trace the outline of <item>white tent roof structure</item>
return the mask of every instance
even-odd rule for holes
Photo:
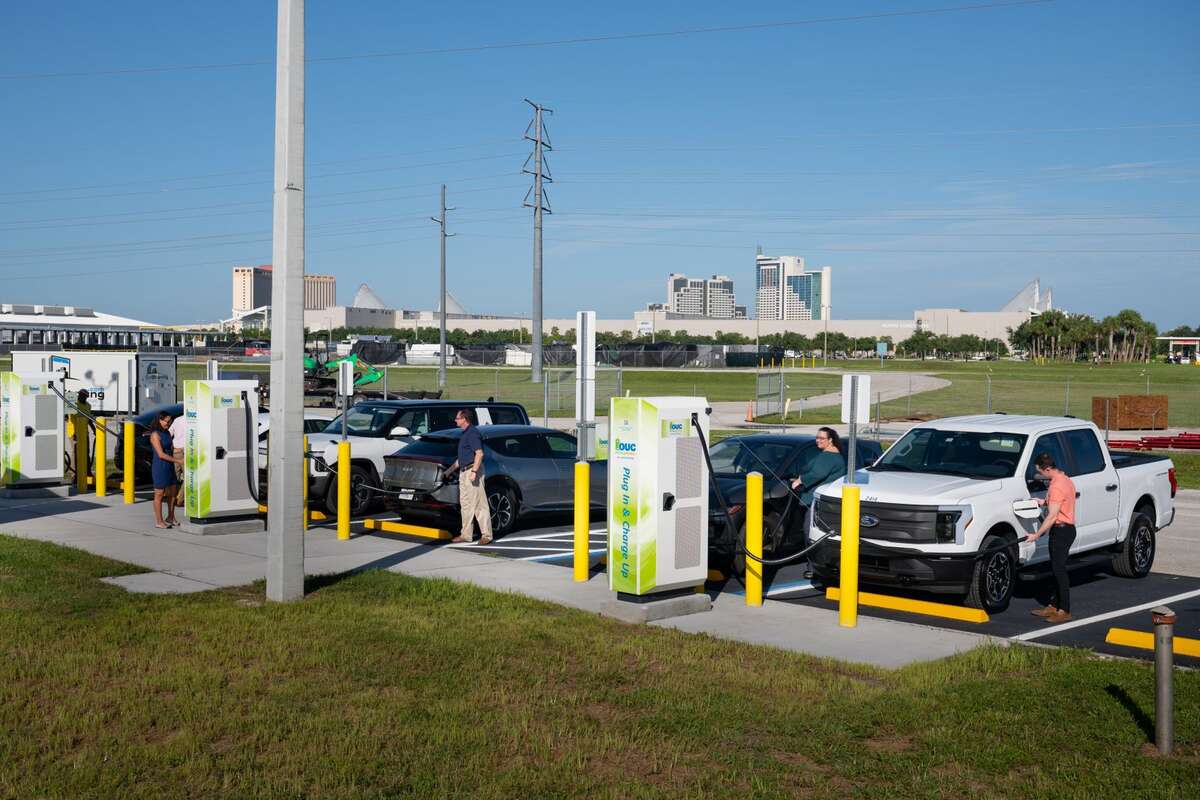
[[[356,308],[383,309],[388,308],[379,297],[367,284],[363,283],[358,288],[353,299],[352,306]]]
[[[448,290],[446,296],[447,300],[446,305],[446,311],[448,315],[469,315],[469,313]],[[439,302],[436,311],[440,313],[441,307]]]
[[[1034,279],[1019,292],[1000,310],[1004,312],[1026,312],[1039,313],[1053,309],[1053,302],[1052,289],[1047,289],[1043,292],[1040,283],[1040,279]]]

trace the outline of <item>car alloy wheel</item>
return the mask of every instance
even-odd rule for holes
[[[1135,530],[1132,546],[1132,558],[1135,568],[1139,572],[1147,572],[1152,561],[1154,553],[1154,540],[1152,532],[1148,525],[1141,525]]]
[[[993,554],[988,560],[985,572],[985,587],[989,603],[998,606],[1008,597],[1012,584],[1012,565],[1008,550],[1003,550]]]
[[[512,501],[509,493],[503,490],[495,490],[489,493],[488,498],[491,521],[493,531],[505,531],[511,525],[514,511]]]

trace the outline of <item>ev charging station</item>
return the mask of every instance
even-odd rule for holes
[[[610,444],[608,464],[608,563],[609,589],[618,593],[618,600],[641,602],[680,590],[692,590],[706,581],[708,572],[709,476],[700,434],[707,440],[709,426],[707,400],[697,397],[613,397],[610,402]],[[707,610],[711,605],[706,595],[691,595],[704,601],[704,607],[683,611]]]
[[[0,486],[7,488],[26,487],[62,483],[64,474],[64,407],[62,398],[52,385],[62,377],[57,372],[0,372]]]
[[[258,451],[257,442],[258,382],[253,380],[189,380],[184,382],[184,410],[186,423],[185,458],[185,497],[186,515],[194,525],[252,518],[262,530],[258,518]]]

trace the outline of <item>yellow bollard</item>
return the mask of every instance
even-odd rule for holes
[[[590,537],[590,464],[584,460],[575,463],[574,478],[574,582],[586,582],[589,577]]]
[[[337,539],[342,540],[350,540],[351,482],[351,445],[348,440],[339,442],[338,448],[337,501]]]
[[[123,456],[123,478],[122,482],[125,504],[133,504],[135,500],[134,494],[136,477],[135,472],[135,424],[131,421],[126,421],[123,426],[124,449]]]
[[[75,438],[75,457],[76,487],[78,493],[86,493],[87,487],[88,446],[89,442],[87,422],[86,417],[82,414],[73,414],[73,427]]]
[[[309,526],[308,492],[309,474],[309,440],[306,434],[303,439],[303,448],[304,454],[302,458],[303,471],[302,494],[303,518],[303,529],[307,530]]]
[[[745,577],[746,605],[752,607],[761,607],[763,600],[763,565],[754,558],[762,559],[763,545],[763,475],[758,472],[749,472],[746,477],[745,528],[745,547],[749,554],[745,558]]]
[[[860,514],[860,488],[856,485],[843,485],[842,490],[841,522],[840,583],[839,622],[842,627],[857,627]]]
[[[96,496],[101,497],[107,496],[107,475],[106,430],[103,424],[97,424],[96,429],[95,452],[95,478]]]

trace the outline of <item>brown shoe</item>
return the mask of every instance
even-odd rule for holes
[[[479,545],[488,545],[493,541],[492,537],[483,537],[478,542]]]
[[[450,542],[453,543],[463,544],[464,543],[469,544],[473,540],[460,535],[451,539]]]
[[[1044,607],[1032,610],[1031,614],[1038,617],[1047,618],[1059,610],[1050,604]]]
[[[1072,618],[1071,613],[1056,608],[1055,611],[1045,617],[1045,622],[1052,624],[1063,623],[1071,620]]]

